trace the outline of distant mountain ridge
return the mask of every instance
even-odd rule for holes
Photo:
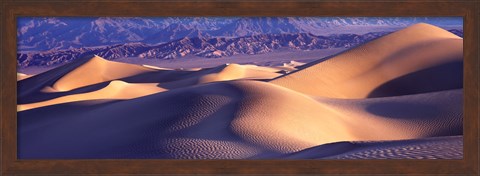
[[[311,17],[245,17],[241,18],[233,17],[196,17],[140,18],[112,17],[86,18],[26,18],[20,17],[18,21],[18,28],[17,35],[19,51],[38,51],[72,49],[84,47],[102,46],[138,42],[154,45],[184,38],[204,38],[208,39],[217,38],[233,38],[265,34],[311,33],[315,35],[329,35],[335,33],[341,33],[364,34],[369,32],[393,31],[392,28],[402,28],[418,22],[425,22],[437,25],[452,25],[463,26],[454,18],[440,18],[424,17],[420,18],[410,17],[399,18],[361,17],[350,18],[332,17],[319,18]]]
[[[318,36],[311,34],[302,33],[296,34],[266,34],[234,38],[185,38],[162,44],[156,45],[150,45],[140,42],[97,47],[89,47],[65,50],[58,50],[39,52],[22,52],[17,54],[17,65],[22,68],[33,66],[51,66],[66,63],[84,56],[95,54],[104,58],[111,60],[127,57],[136,57],[150,59],[178,59],[188,55],[191,55],[208,58],[215,58],[232,56],[240,54],[261,54],[275,51],[279,49],[304,50],[311,50],[333,48],[350,48],[367,42],[390,33],[391,32],[374,32],[361,35],[353,34],[340,34],[325,36]],[[463,32],[460,30],[449,31],[463,38]]]
[[[191,55],[208,58],[226,57],[241,54],[259,54],[271,52],[278,49],[309,50],[344,47],[349,48],[369,41],[389,33],[390,32],[378,32],[374,33],[368,33],[363,35],[351,34],[344,34],[325,36],[318,36],[311,34],[299,33],[301,34],[266,34],[242,37],[234,38],[185,38],[162,44],[156,45],[150,45],[142,43],[130,43],[99,47],[89,47],[66,50],[58,50],[38,52],[22,52],[17,54],[17,63],[19,67],[40,66],[47,66],[65,63],[84,56],[95,54],[104,58],[111,60],[124,57],[135,57],[153,59],[173,59]]]

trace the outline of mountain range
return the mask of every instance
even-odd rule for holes
[[[94,54],[110,60],[114,60],[119,58],[134,57],[149,59],[172,59],[179,58],[190,55],[207,58],[214,58],[225,57],[242,54],[247,54],[251,55],[269,53],[275,50],[284,49],[303,51],[309,50],[333,48],[350,48],[367,42],[390,33],[391,32],[374,32],[361,35],[355,34],[334,34],[327,36],[317,36],[309,33],[289,34],[265,34],[233,38],[199,38],[201,37],[187,38],[187,37],[166,43],[155,45],[149,45],[144,43],[138,42],[97,47],[86,47],[71,49],[34,52],[22,52],[17,54],[17,65],[21,68],[25,68],[31,66],[53,66],[69,62],[75,59]],[[463,32],[460,30],[451,30],[449,31],[463,38]]]
[[[386,18],[380,17],[257,17],[160,17],[142,18],[120,17],[49,17],[45,18],[39,17],[19,17],[18,22],[17,40],[18,46],[18,51],[39,51],[73,49],[78,48],[121,44],[139,42],[151,45],[155,45],[185,38],[203,38],[207,39],[218,38],[234,38],[266,34],[287,34],[310,33],[315,35],[346,34],[364,34],[372,32],[394,31],[419,22],[424,22],[443,27],[462,26],[462,18],[450,17],[390,17]]]
[[[349,48],[374,39],[389,33],[387,32],[376,32],[361,35],[353,34],[344,34],[325,36],[318,36],[311,34],[302,33],[298,34],[264,34],[251,36],[232,38],[198,38],[200,37],[179,39],[171,42],[155,45],[150,45],[139,42],[98,47],[85,47],[74,49],[58,50],[18,53],[17,58],[18,66],[22,67],[37,66],[48,66],[60,64],[85,56],[94,54],[110,60],[128,57],[135,57],[151,59],[171,59],[180,58],[189,55],[197,56],[207,58],[213,58],[226,57],[241,54],[248,54],[250,55],[268,53],[279,49],[302,50],[302,51],[309,50],[333,48]]]

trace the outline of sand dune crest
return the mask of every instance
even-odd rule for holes
[[[338,98],[364,98],[373,96],[371,93],[377,88],[395,79],[402,79],[402,76],[418,72],[422,73],[421,77],[434,77],[451,78],[443,80],[439,79],[409,80],[403,86],[400,90],[412,90],[409,92],[420,93],[426,92],[421,90],[427,90],[434,91],[447,90],[452,88],[461,88],[463,83],[457,81],[463,78],[462,72],[435,71],[435,67],[441,67],[445,65],[452,65],[446,70],[455,70],[462,69],[463,53],[463,40],[451,33],[440,28],[426,24],[416,24],[340,54],[327,60],[276,79],[270,82],[296,91],[311,95]],[[406,93],[397,91],[398,89],[386,90],[380,94],[375,94],[375,97],[402,95]],[[423,88],[415,85],[421,81],[435,83],[435,87]],[[432,72],[420,72],[431,68]]]
[[[60,78],[52,87],[60,91],[66,91],[92,84],[113,80],[130,76],[142,73],[154,71],[155,70],[149,68],[135,65],[109,61],[97,56],[95,56],[87,62]]]

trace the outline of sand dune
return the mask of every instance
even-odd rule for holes
[[[271,81],[273,83],[300,92],[310,95],[339,98],[358,98],[392,96],[452,89],[462,87],[463,39],[438,27],[426,24],[416,24],[340,54],[324,61]],[[384,89],[376,90],[383,85]]]
[[[57,91],[68,91],[85,86],[107,81],[111,81],[117,79],[130,76],[136,74],[152,71],[155,69],[150,69],[142,66],[120,63],[109,61],[95,55],[91,56],[86,56],[70,63],[50,70],[43,73],[38,74],[31,78],[18,81],[17,86],[18,86],[19,98],[26,97],[34,95],[46,87],[50,87]]]
[[[199,82],[204,83],[220,81],[224,81],[240,79],[272,79],[281,75],[281,74],[275,72],[280,71],[272,68],[264,67],[260,67],[252,65],[243,65],[233,64],[229,64],[222,67],[220,67],[221,71],[216,72],[204,75],[200,78]]]
[[[447,136],[445,137],[438,137],[410,140],[363,142],[341,142],[328,144],[310,148],[283,156],[282,159],[463,159],[463,136]]]
[[[437,27],[425,24],[417,24],[332,57],[309,63],[290,62],[280,67],[264,67],[253,65],[225,64],[209,68],[185,69],[134,65],[109,61],[96,56],[87,57],[26,79],[18,79],[18,157],[24,159],[100,159],[104,158],[213,159],[307,159],[394,158],[460,158],[463,127],[462,50],[462,39]]]
[[[111,81],[108,86],[99,90],[86,93],[68,95],[57,98],[39,102],[27,104],[22,104],[17,106],[17,110],[20,111],[46,106],[54,105],[57,104],[77,101],[88,100],[116,99],[130,99],[139,97],[163,91],[166,90],[159,87],[158,88],[156,83],[135,84],[131,84],[121,81]],[[54,91],[52,87],[48,91]]]
[[[94,57],[90,59],[90,60],[74,70],[63,76],[57,81],[53,84],[53,88],[60,91],[66,91],[92,84],[108,81],[131,76],[142,73],[154,71],[146,67],[139,66],[135,65],[116,62],[109,61],[97,56]]]
[[[191,86],[201,84],[220,81],[226,81],[242,79],[250,79],[254,80],[271,79],[283,75],[278,73],[279,69],[249,65],[229,64],[225,64],[216,67],[210,68],[186,70],[158,70],[154,72],[142,73],[121,79],[124,81],[132,83],[149,83],[154,82],[158,83],[160,87],[167,89],[173,89]]]
[[[17,81],[19,81],[30,77],[33,75],[29,75],[21,73],[17,73]]]
[[[157,83],[159,87],[166,89],[171,89],[218,81],[225,81],[239,79],[271,79],[280,76],[279,69],[249,65],[242,65],[236,64],[222,65],[212,68],[199,69],[179,70],[147,66],[141,66],[130,64],[120,63],[109,61],[97,56],[93,56],[90,58],[85,58],[66,65],[35,76],[34,79],[23,80],[19,80],[18,84],[19,90],[19,99],[23,102],[36,103],[30,100],[44,101],[55,98],[60,98],[56,95],[64,96],[74,94],[80,91],[72,91],[90,86],[99,87],[94,85],[117,80],[129,83]],[[59,92],[65,92],[60,95]],[[98,89],[92,90],[97,91]]]
[[[248,92],[245,103],[240,105],[241,110],[237,113],[243,114],[232,122],[234,130],[240,135],[252,142],[264,145],[281,152],[290,152],[311,146],[340,141],[387,140],[411,139],[452,134],[462,134],[462,94],[460,90],[413,95],[399,97],[362,100],[341,100],[325,99],[316,103],[310,98],[296,92],[267,84],[245,83],[238,85]]]
[[[461,133],[461,113],[430,113],[440,109],[445,111],[461,109],[461,104],[449,104],[461,99],[459,91],[436,92],[429,95],[412,95],[399,98],[382,98],[378,100],[365,102],[358,100],[352,102],[345,100],[317,101],[309,97],[272,84],[256,81],[228,81],[172,90],[134,99],[95,106],[88,110],[75,104],[61,104],[23,111],[19,115],[19,122],[23,127],[20,131],[19,149],[30,153],[19,153],[25,157],[46,157],[52,153],[57,153],[59,157],[70,156],[77,158],[90,158],[100,154],[106,157],[116,157],[119,153],[128,154],[138,153],[137,157],[166,158],[208,158],[215,156],[222,158],[244,158],[262,155],[281,155],[332,142],[347,141],[411,139]],[[379,113],[368,116],[368,109],[359,116],[350,116],[352,112],[361,111],[359,107],[374,104],[379,101],[383,103],[393,102],[414,103],[433,103],[420,112],[400,115],[418,115],[411,118],[394,116],[405,109],[390,107],[393,115]],[[229,148],[232,153],[225,153],[225,149],[219,150],[218,148]],[[38,140],[41,136],[51,136],[46,139]],[[352,110],[347,110],[352,106],[357,107]],[[46,126],[39,126],[39,124],[50,124]],[[116,148],[110,152],[108,148]],[[151,151],[159,151],[158,155]],[[180,143],[176,145],[172,140]],[[35,147],[34,151],[28,147]],[[75,153],[74,157],[69,153]]]

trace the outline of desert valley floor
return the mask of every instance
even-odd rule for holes
[[[214,67],[181,69],[123,63],[111,61],[95,56],[81,59],[36,75],[18,74],[18,157],[22,159],[111,159],[120,158],[131,159],[140,158],[163,159],[399,159],[461,159],[463,155],[463,39],[438,27],[426,24],[417,24],[332,56],[307,63],[292,61],[279,66],[260,66],[252,64],[222,64]]]

